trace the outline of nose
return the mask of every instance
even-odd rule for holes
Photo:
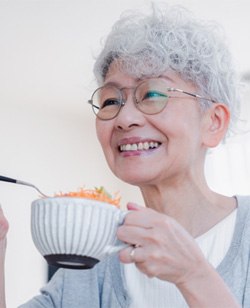
[[[125,103],[121,108],[120,112],[119,113],[115,119],[115,125],[117,129],[122,130],[129,130],[134,127],[143,126],[145,121],[145,118],[143,114],[137,109],[135,105],[134,100],[132,93],[128,95],[127,95]]]

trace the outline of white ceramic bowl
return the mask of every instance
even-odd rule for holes
[[[127,245],[119,241],[116,236],[117,227],[123,223],[126,212],[121,210],[110,204],[89,199],[68,197],[56,197],[54,198],[46,198],[33,201],[31,208],[31,231],[34,244],[49,264],[61,267],[83,269],[92,267],[107,255],[118,251]]]

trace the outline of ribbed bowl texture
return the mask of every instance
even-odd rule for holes
[[[88,199],[64,197],[57,197],[55,198],[46,198],[33,201],[31,207],[31,232],[34,243],[36,247],[43,256],[54,254],[72,254],[86,256],[90,256],[99,260],[112,251],[107,248],[121,245],[121,242],[116,238],[117,227],[123,223],[126,212],[121,210],[110,204]]]

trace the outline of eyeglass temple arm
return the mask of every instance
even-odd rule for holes
[[[92,100],[88,100],[88,103],[92,105],[94,107],[98,109],[99,109],[101,108],[97,106],[95,105],[94,105]]]
[[[206,98],[197,94],[192,93],[188,92],[185,91],[177,88],[169,88],[170,91],[175,91],[189,95],[193,97],[194,97],[207,100],[212,102],[215,103],[216,103],[216,101],[212,99],[208,98]]]

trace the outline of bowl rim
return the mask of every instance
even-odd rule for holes
[[[63,201],[62,203],[73,201],[89,201],[93,204],[87,204],[83,203],[82,205],[99,206],[105,206],[106,208],[110,208],[110,209],[123,211],[120,206],[99,200],[95,199],[79,197],[57,196],[55,197],[41,198],[33,200],[31,204],[33,205],[31,206],[43,203],[45,203],[47,199],[47,201],[51,201],[55,200],[59,201]],[[82,204],[76,203],[74,204],[80,206]]]

